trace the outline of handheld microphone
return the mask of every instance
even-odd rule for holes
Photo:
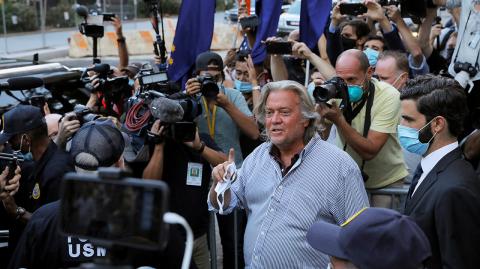
[[[0,83],[0,89],[5,90],[18,90],[31,89],[43,86],[44,85],[44,81],[40,78],[34,77],[14,77],[16,78],[11,78],[6,81],[7,82]]]
[[[77,7],[76,7],[75,11],[77,14],[78,15],[84,18],[86,18],[88,15],[88,10],[86,6],[81,5]]]

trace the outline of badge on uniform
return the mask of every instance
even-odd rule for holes
[[[192,186],[201,186],[202,182],[202,179],[203,165],[199,163],[188,162],[187,176],[187,180],[186,184]]]
[[[32,198],[36,200],[40,198],[40,188],[39,183],[35,183],[34,190],[33,188],[32,194]]]

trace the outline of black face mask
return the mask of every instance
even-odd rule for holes
[[[343,36],[341,38],[342,46],[344,51],[351,49],[354,49],[356,46],[356,40],[354,39],[347,38]]]

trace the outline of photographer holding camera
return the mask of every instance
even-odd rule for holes
[[[192,228],[194,235],[193,260],[198,268],[203,269],[210,269],[210,258],[207,240],[207,234],[209,226],[209,217],[207,205],[205,202],[208,196],[211,171],[211,167],[220,164],[226,160],[226,156],[216,145],[208,134],[202,134],[196,131],[194,140],[190,142],[185,142],[177,141],[165,135],[164,131],[166,127],[157,119],[152,126],[150,131],[151,143],[154,144],[153,151],[149,162],[143,172],[143,178],[163,180],[169,185],[170,193],[170,209],[184,217]]]
[[[349,153],[359,166],[364,174],[365,186],[371,189],[383,188],[389,186],[403,185],[403,180],[408,174],[404,164],[402,152],[397,136],[397,126],[400,119],[400,107],[399,92],[390,85],[372,78],[373,71],[365,54],[358,50],[348,50],[340,55],[336,64],[336,74],[345,81],[348,86],[348,95],[352,110],[351,119],[347,119],[334,101],[330,105],[319,103],[317,109],[320,115],[335,125],[337,132],[337,146]],[[389,207],[391,203],[391,196],[372,195],[372,206]],[[328,133],[323,135],[328,138]]]
[[[221,149],[224,153],[228,152],[232,147],[235,151],[236,166],[240,167],[243,161],[243,157],[240,145],[240,134],[241,132],[251,139],[256,140],[259,136],[259,130],[254,120],[252,112],[249,109],[245,99],[239,91],[223,87],[224,74],[223,71],[223,62],[221,58],[218,54],[211,52],[204,52],[197,56],[196,63],[196,73],[199,77],[189,79],[186,84],[186,93],[191,96],[201,95],[202,114],[198,119],[198,127],[200,133],[207,133]],[[224,264],[225,268],[234,268],[234,256],[235,248],[237,248],[239,253],[239,258],[243,257],[241,244],[235,247],[234,240],[234,220],[233,215],[229,216],[217,216],[219,223],[221,237],[224,256]],[[243,227],[240,220],[244,218],[239,217],[239,227]],[[243,263],[240,258],[239,265]],[[239,232],[244,229],[238,229]],[[241,233],[239,238],[242,238]]]

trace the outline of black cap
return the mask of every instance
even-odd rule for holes
[[[14,135],[24,133],[39,127],[43,124],[45,124],[45,120],[42,113],[40,108],[34,106],[28,105],[18,105],[2,115],[2,124],[3,128],[0,134],[0,144],[3,144],[12,138]]]
[[[202,53],[197,56],[196,61],[196,71],[201,71],[208,70],[208,65],[214,65],[218,66],[218,71],[223,71],[223,61],[221,57],[217,54],[213,52],[208,51]]]
[[[103,121],[94,121],[84,124],[77,132],[72,139],[70,153],[74,161],[75,166],[87,170],[95,170],[99,167],[107,167],[111,166],[118,161],[122,154],[125,146],[125,141],[123,136],[119,129],[109,120]],[[95,165],[81,163],[77,158],[77,156],[82,153],[86,153],[92,155],[97,160],[98,164],[94,166]]]

